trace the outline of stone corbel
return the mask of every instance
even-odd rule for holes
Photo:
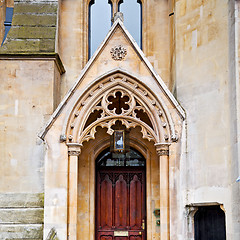
[[[156,143],[155,145],[158,156],[169,156],[169,149],[170,143]]]
[[[186,216],[187,218],[192,217],[193,217],[196,212],[198,209],[198,207],[196,206],[186,205]]]
[[[69,143],[67,144],[68,148],[68,155],[71,156],[79,156],[81,152],[81,150],[82,144],[74,143]]]

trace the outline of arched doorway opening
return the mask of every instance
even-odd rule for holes
[[[141,153],[146,160],[145,169],[146,188],[144,187],[146,193],[145,206],[145,214],[147,213],[144,230],[141,223],[141,229],[132,229],[137,230],[131,239],[169,239],[170,233],[171,213],[168,209],[176,207],[176,190],[172,184],[176,175],[171,175],[170,170],[177,174],[178,162],[179,146],[178,139],[182,131],[182,113],[172,97],[164,89],[156,88],[146,82],[145,78],[139,79],[120,69],[114,69],[91,82],[83,89],[74,90],[60,107],[58,113],[48,125],[42,135],[49,144],[48,154],[49,158],[46,158],[46,176],[48,187],[45,194],[50,200],[53,193],[58,192],[57,199],[50,207],[56,214],[46,215],[46,223],[56,222],[61,225],[54,224],[60,236],[67,236],[70,240],[83,239],[95,240],[96,231],[96,207],[95,203],[96,195],[96,158],[102,151],[110,146],[110,138],[115,134],[115,130],[124,130],[113,128],[119,122],[126,131],[131,131],[129,135],[129,145]],[[129,238],[124,236],[115,236],[115,239],[124,239]],[[101,240],[114,239],[109,236],[103,236]],[[45,225],[45,234],[47,233],[51,225]],[[136,187],[139,180],[137,175],[134,180]],[[154,212],[161,212],[160,216]]]
[[[96,240],[105,239],[112,239],[116,236],[116,239],[129,239],[136,240],[134,239],[142,240],[146,239],[146,165],[146,161],[140,152],[133,148],[130,148],[130,151],[125,154],[111,152],[109,147],[99,154],[96,160],[96,200],[95,204],[96,214],[95,226],[96,232]]]

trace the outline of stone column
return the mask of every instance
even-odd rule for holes
[[[169,144],[161,143],[157,143],[159,144],[155,144],[157,153],[159,157],[159,165],[160,173],[159,171],[160,177],[160,239],[163,240],[168,240],[170,239],[169,220],[169,172]]]
[[[79,144],[71,143],[69,144],[68,145],[68,156],[69,154],[68,161],[68,212],[68,231],[67,229],[68,235],[68,240],[77,240],[77,196],[78,176],[78,157],[81,151],[81,145]]]

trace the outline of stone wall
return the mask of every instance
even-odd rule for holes
[[[43,194],[39,194],[21,193],[18,194],[14,193],[0,193],[0,235],[1,240],[8,240],[12,239],[17,240],[23,239],[28,240],[43,240],[43,213],[44,199]]]
[[[43,142],[39,139],[37,135],[55,109],[54,107],[58,105],[59,95],[59,88],[60,74],[55,59],[47,58],[40,59],[38,55],[37,58],[21,58],[5,56],[5,61],[0,55],[0,77],[1,81],[0,100],[0,152],[2,164],[0,170],[0,192],[43,192],[44,188],[44,181],[43,177],[44,171],[44,155],[45,147]]]
[[[3,53],[50,53],[55,52],[55,42],[57,19],[57,15],[58,1],[28,1],[16,0],[14,6],[14,12],[12,26],[8,34],[4,44],[0,49],[0,54]]]
[[[235,198],[239,191],[236,181],[238,169],[238,150],[236,145],[237,137],[237,124],[236,91],[236,82],[234,64],[235,60],[234,53],[235,50],[234,35],[235,28],[234,23],[234,1],[220,0],[203,1],[179,0],[175,4],[176,58],[176,82],[177,98],[185,110],[187,115],[186,146],[184,150],[187,154],[181,160],[183,168],[186,167],[186,176],[183,175],[184,171],[182,171],[182,178],[186,179],[180,187],[185,194],[185,198],[182,199],[182,210],[184,213],[184,205],[198,203],[211,203],[216,202],[222,204],[226,214],[226,219],[227,239],[239,239],[239,232],[235,230],[239,228],[239,218],[235,213],[238,209]]]

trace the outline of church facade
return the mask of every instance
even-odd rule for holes
[[[181,0],[131,1],[42,0],[28,1],[22,0],[6,1],[0,4],[0,39],[3,43],[0,49],[0,74],[1,84],[0,105],[1,157],[0,206],[0,235],[1,239],[137,240],[196,240],[225,239],[238,240],[240,236],[240,130],[239,109],[240,103],[239,90],[239,1],[212,0],[206,1]]]

